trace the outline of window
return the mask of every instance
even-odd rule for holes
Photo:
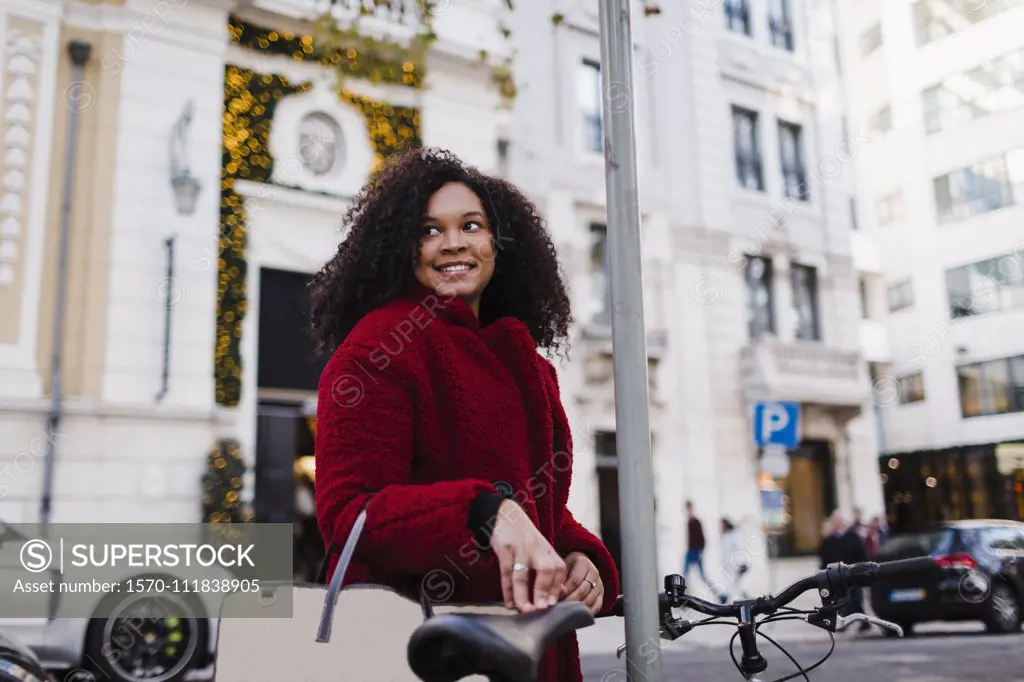
[[[600,63],[588,59],[584,59],[581,66],[578,87],[578,102],[582,115],[584,148],[588,151],[601,154],[603,150],[603,108]]]
[[[851,225],[853,230],[859,230],[859,226],[857,213],[856,198],[851,196],[848,201],[849,201],[849,206]]]
[[[922,102],[926,129],[928,133],[934,133],[968,123],[995,113],[1017,109],[1024,106],[1024,50],[1016,50],[979,66],[969,71],[952,74],[939,83],[922,91]]]
[[[860,37],[860,49],[862,57],[867,57],[880,47],[882,43],[882,33],[880,23],[876,23],[863,32]]]
[[[591,244],[590,253],[590,268],[592,287],[591,314],[591,321],[596,324],[609,326],[611,309],[610,294],[610,282],[608,278],[607,230],[604,224],[592,223],[590,227]]]
[[[962,414],[964,418],[1024,411],[1024,355],[961,366],[957,368]]]
[[[899,390],[899,404],[908,404],[925,400],[923,381],[923,376],[920,372],[915,374],[901,377],[897,380]]]
[[[869,309],[868,286],[866,277],[860,275],[859,280],[859,293],[860,303],[861,319],[867,320],[870,319]]]
[[[1019,528],[1011,526],[990,528],[984,530],[984,538],[987,548],[995,554],[1009,558],[1021,557],[1020,553],[1024,548],[1024,536]]]
[[[793,28],[789,0],[770,0],[768,19],[772,45],[793,52],[794,48]]]
[[[945,224],[963,220],[1012,205],[1017,202],[1017,195],[1024,187],[1017,186],[1024,184],[1024,147],[996,157],[989,157],[969,166],[936,178],[933,180],[938,224]]]
[[[758,137],[758,113],[733,106],[732,110],[736,171],[739,184],[744,188],[764,191],[761,156]]]
[[[767,333],[775,333],[772,287],[772,264],[771,259],[751,256],[747,258],[746,273],[746,279],[748,302],[748,329],[751,339],[756,339]]]
[[[891,285],[887,288],[887,295],[890,312],[895,312],[913,306],[913,293],[912,282],[910,279]]]
[[[901,190],[898,190],[883,197],[876,202],[876,208],[877,220],[879,225],[887,225],[900,219],[903,213],[903,199]]]
[[[947,291],[951,317],[956,318],[998,311],[1005,311],[1024,307],[1024,252],[1020,254],[1013,253],[948,270],[946,274]]]
[[[833,50],[837,73],[841,81],[845,78],[844,64],[842,60],[840,39],[838,31],[833,34]]]
[[[913,7],[913,17],[917,45],[922,46],[970,27],[995,16],[1020,4],[1023,0],[918,0]]]
[[[820,340],[820,334],[818,314],[818,291],[816,271],[814,267],[792,263],[790,272],[791,277],[793,312],[795,324],[795,338],[805,340]]]
[[[868,125],[870,133],[881,135],[892,129],[891,108],[889,105],[885,105],[869,118]]]
[[[778,124],[779,132],[781,165],[786,197],[809,201],[809,194],[806,180],[802,144],[802,126],[780,120]]]
[[[751,36],[751,27],[749,15],[749,9],[747,0],[725,0],[724,7],[726,26],[728,30],[742,34],[747,36]]]

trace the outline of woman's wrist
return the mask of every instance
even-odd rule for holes
[[[480,549],[490,548],[490,538],[496,523],[499,508],[505,497],[498,493],[484,492],[477,495],[470,503],[468,524]]]

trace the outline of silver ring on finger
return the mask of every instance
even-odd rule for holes
[[[597,587],[595,582],[587,578],[584,578],[585,581],[591,585],[591,589],[593,590]]]
[[[522,563],[517,562],[513,565],[512,570],[517,573],[527,570],[528,566]]]

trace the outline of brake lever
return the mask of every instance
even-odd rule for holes
[[[853,623],[863,621],[894,632],[899,637],[904,637],[904,631],[899,625],[862,613],[856,613],[846,617],[840,616],[835,611],[825,610],[808,614],[804,619],[809,623],[833,633],[844,629]]]
[[[693,629],[694,625],[691,620],[673,619],[670,622],[663,622],[660,631],[660,639],[667,641],[674,641],[683,635],[689,632]],[[629,645],[623,643],[616,651],[616,657],[621,658]]]
[[[904,634],[903,628],[894,623],[862,613],[856,613],[846,617],[839,616],[836,620],[836,627],[841,630],[856,622],[863,621],[894,632],[897,636],[902,638]]]

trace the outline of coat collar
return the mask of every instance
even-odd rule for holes
[[[435,290],[423,284],[417,280],[410,288],[406,298],[420,305],[450,321],[477,331],[481,328],[479,321],[469,304],[458,298]]]

